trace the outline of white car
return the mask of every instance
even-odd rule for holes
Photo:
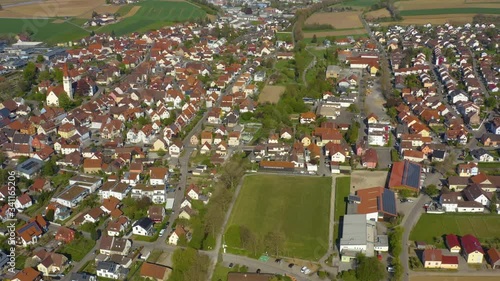
[[[160,236],[162,237],[164,235],[165,229],[161,229],[159,233]]]

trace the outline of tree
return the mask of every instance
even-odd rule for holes
[[[71,100],[67,94],[63,94],[58,97],[59,105],[62,108],[66,111],[70,111],[74,106],[74,104],[72,100]]]
[[[497,213],[498,210],[497,205],[498,200],[497,196],[498,196],[497,192],[493,192],[492,197],[491,195],[490,206],[490,212],[493,213]]]
[[[52,159],[45,163],[45,164],[42,169],[42,176],[50,176],[54,175],[57,171],[57,166],[54,159],[53,161]]]
[[[124,61],[123,60],[122,55],[121,54],[117,54],[116,56],[116,60],[120,62]]]
[[[403,198],[407,198],[412,196],[413,194],[413,192],[408,189],[402,189],[399,191],[399,195]]]
[[[283,248],[285,239],[285,235],[281,232],[275,231],[271,231],[266,234],[265,238],[265,242],[266,250],[270,251],[273,255],[278,256],[280,252]]]
[[[50,209],[46,212],[45,219],[52,222],[53,220],[54,222],[54,209]]]
[[[311,40],[311,43],[317,43],[317,38],[316,34],[314,34]]]
[[[485,106],[489,108],[495,108],[497,105],[497,100],[495,96],[491,96],[487,98],[486,98],[485,102]]]
[[[251,251],[256,256],[259,248],[259,242],[258,238],[250,229],[245,226],[240,226],[240,240],[242,247],[249,251]]]
[[[24,82],[28,83],[25,90],[28,91],[30,90],[32,85],[35,84],[37,73],[37,68],[36,66],[33,62],[29,62],[25,68],[24,67],[23,74]]]
[[[425,188],[424,192],[428,195],[432,197],[434,197],[439,194],[439,189],[435,186],[437,185],[432,184],[430,185],[429,185]]]
[[[97,229],[92,229],[91,233],[90,231],[90,236],[92,240],[97,241],[99,237],[99,234]]]
[[[357,259],[356,276],[357,280],[370,281],[377,281],[381,280],[385,278],[385,272],[383,264],[375,257],[367,257],[363,254],[358,254],[356,258]]]
[[[39,54],[37,57],[36,62],[39,63],[43,63],[45,60],[43,56],[44,55]]]

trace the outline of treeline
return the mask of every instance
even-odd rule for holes
[[[278,256],[284,254],[284,241],[286,240],[285,233],[277,231],[272,231],[263,236],[258,235],[245,226],[239,226],[239,231],[240,246],[254,256],[258,256],[258,254],[263,252],[267,252],[272,255]]]
[[[168,281],[183,281],[187,280],[194,281],[206,281],[208,277],[208,270],[210,262],[209,257],[198,252],[195,249],[187,248],[185,249],[177,249],[173,254],[172,259],[173,265],[173,269]]]
[[[403,248],[407,246],[403,244],[403,235],[404,229],[398,226],[390,230],[389,237],[389,250],[393,257],[393,262],[392,262],[394,270],[393,280],[400,280],[403,274],[403,268],[400,262],[399,257],[403,250]]]
[[[382,9],[384,8],[388,10],[391,15],[392,19],[397,20],[402,20],[402,18],[399,12],[395,6],[394,7],[395,0],[380,0],[380,2],[375,4],[371,6],[371,10],[377,10]]]
[[[303,27],[303,30],[308,31],[312,31],[323,30],[336,29],[330,24],[324,24],[314,23],[312,24],[308,24]]]
[[[206,12],[207,14],[216,15],[220,10],[221,9],[217,6],[205,0],[188,0],[191,2],[198,4],[200,8]]]
[[[490,15],[478,14],[473,17],[473,24],[486,24],[486,23],[490,24],[494,24],[495,26],[499,26],[500,24],[500,15]]]
[[[294,20],[295,22],[294,34],[294,38],[295,42],[299,41],[303,39],[304,39],[303,30],[306,19],[314,13],[330,6],[338,3],[342,1],[338,0],[327,0],[320,3],[318,3],[314,4],[307,8],[298,10],[296,13]]]

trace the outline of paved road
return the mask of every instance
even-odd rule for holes
[[[338,267],[332,267],[326,264],[328,257],[334,253],[337,253],[337,257],[339,256],[337,250],[335,243],[336,243],[334,235],[335,221],[335,216],[336,184],[336,180],[337,176],[332,174],[332,185],[330,203],[329,226],[329,240],[327,253],[319,260],[319,262],[323,270],[329,272],[330,276],[336,276],[338,273]],[[332,263],[336,264],[337,258],[332,259]]]
[[[403,219],[402,224],[404,228],[403,238],[402,242],[403,248],[402,252],[400,256],[400,262],[403,267],[403,281],[409,281],[409,273],[410,273],[408,261],[409,261],[409,255],[408,251],[409,241],[410,232],[413,227],[418,221],[420,217],[423,212],[424,203],[429,200],[429,197],[423,194],[421,194],[410,212]]]

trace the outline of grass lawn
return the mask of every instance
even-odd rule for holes
[[[247,226],[256,236],[263,237],[271,231],[278,231],[283,233],[285,237],[283,254],[290,257],[317,260],[326,252],[328,244],[328,227],[330,203],[331,177],[310,177],[275,175],[252,175],[246,177],[230,218],[225,237],[225,241],[230,252],[237,252],[240,247],[239,226]]]
[[[69,244],[63,246],[59,251],[59,253],[64,254],[71,260],[73,261],[77,261],[77,262],[83,259],[88,252],[93,248],[96,242],[90,239],[87,239],[83,237],[80,238],[75,240]]]
[[[80,27],[65,22],[61,23],[54,23],[55,19],[50,18],[48,19],[27,19],[5,18],[0,18],[0,34],[17,34],[29,30],[33,32],[33,39],[53,44],[53,43],[73,41],[89,35],[89,33]]]
[[[414,16],[429,15],[452,14],[500,14],[500,8],[448,8],[444,9],[431,9],[415,10],[411,10],[401,11],[400,14],[402,16]]]
[[[410,240],[417,241],[424,241],[428,243],[434,243],[434,237],[439,237],[448,234],[454,234],[458,235],[473,234],[480,240],[494,238],[500,236],[500,228],[497,226],[500,225],[500,216],[496,215],[478,214],[442,214],[438,215],[432,214],[422,214],[422,215],[417,224],[410,233]]]
[[[157,0],[148,0],[137,3],[136,5],[141,7],[135,14],[130,17],[124,19],[115,24],[104,26],[96,31],[98,33],[107,33],[113,31],[118,35],[128,34],[134,32],[142,32],[163,27],[176,22],[183,22],[206,17],[206,12],[200,8],[188,2],[173,2]],[[127,12],[124,10],[119,13]]]
[[[479,168],[491,169],[500,168],[500,162],[479,162],[478,165]]]
[[[336,178],[336,182],[335,191],[336,192],[335,199],[335,217],[334,238],[335,240],[339,239],[339,228],[340,218],[345,215],[347,207],[347,203],[346,199],[350,192],[350,177],[342,177]]]

